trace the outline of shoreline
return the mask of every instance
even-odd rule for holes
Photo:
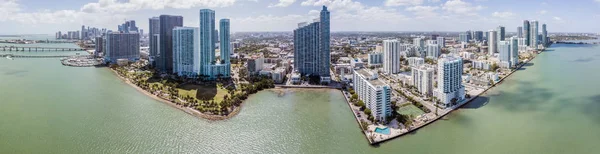
[[[192,108],[181,106],[152,94],[149,92],[143,89],[132,83],[127,79],[119,75],[116,71],[109,68],[108,68],[110,71],[125,83],[145,95],[153,99],[163,103],[172,107],[180,110],[186,113],[196,117],[206,119],[211,121],[215,121],[226,120],[235,117],[240,112],[242,107],[245,102],[242,102],[239,107],[234,108],[232,112],[230,112],[227,116],[213,115],[205,114],[198,111]]]
[[[451,110],[443,111],[440,115],[429,121],[419,125],[412,126],[411,129],[405,131],[398,134],[389,137],[384,139],[383,138],[378,140],[376,137],[373,141],[369,139],[369,134],[375,133],[368,133],[364,130],[363,133],[367,139],[368,143],[372,146],[374,146],[396,138],[401,137],[410,133],[416,131],[437,121],[445,117],[451,113],[459,110],[462,106],[466,105],[480,97],[482,95],[487,94],[488,91],[499,85],[503,83],[503,81],[519,70],[521,68],[536,58],[540,54],[544,52],[547,48],[541,51],[540,51],[532,58],[521,64],[507,75],[491,85],[486,89],[481,92],[477,95],[471,97],[451,108]],[[354,114],[360,129],[362,130],[361,125],[353,110]],[[346,98],[347,102],[346,102],[349,106],[352,111],[352,106],[351,102],[347,100],[349,98]],[[374,126],[377,127],[379,126]]]

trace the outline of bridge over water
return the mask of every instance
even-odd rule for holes
[[[62,58],[74,56],[75,55],[23,55],[7,54],[0,54],[0,57],[4,57],[17,58]]]
[[[39,52],[50,51],[85,51],[85,49],[81,48],[74,48],[56,47],[26,47],[8,46],[1,46],[0,49],[0,51],[27,51],[31,52],[35,51]]]

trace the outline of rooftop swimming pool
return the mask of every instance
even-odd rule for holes
[[[386,135],[390,135],[391,133],[389,128],[388,127],[382,128],[377,127],[375,130],[376,133],[378,133]]]

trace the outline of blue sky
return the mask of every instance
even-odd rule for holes
[[[447,31],[488,30],[501,25],[506,27],[509,32],[516,31],[516,27],[521,25],[524,19],[537,20],[541,23],[547,23],[549,32],[600,32],[598,28],[600,24],[600,0],[442,0],[0,0],[0,34],[52,34],[56,31],[77,30],[82,25],[114,29],[125,20],[136,20],[139,27],[146,30],[148,26],[148,18],[162,14],[179,15],[184,16],[184,26],[198,26],[198,9],[206,8],[215,9],[217,18],[231,18],[233,32],[246,31],[292,31],[299,22],[309,21],[317,16],[322,5],[330,6],[332,31]]]

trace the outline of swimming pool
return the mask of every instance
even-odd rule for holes
[[[391,133],[389,128],[388,127],[382,128],[377,127],[375,130],[376,133],[378,133],[386,135],[390,135],[390,133]]]

